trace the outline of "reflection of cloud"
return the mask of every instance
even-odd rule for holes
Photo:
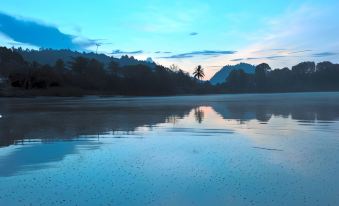
[[[192,58],[196,56],[215,56],[224,55],[233,54],[237,52],[235,51],[230,51],[212,50],[204,50],[202,51],[195,51],[187,53],[183,53],[170,56],[166,57],[162,57],[162,58],[173,59],[188,58]]]
[[[110,54],[142,54],[143,52],[143,50],[131,51],[125,51],[119,50],[115,50]]]
[[[12,176],[16,174],[21,172],[30,171],[51,167],[51,163],[59,162],[69,155],[79,153],[80,148],[89,150],[94,149],[98,149],[100,146],[98,142],[91,140],[80,140],[74,139],[74,141],[55,142],[47,144],[37,140],[33,143],[28,141],[28,143],[24,145],[16,146],[14,150],[8,154],[0,157],[0,176]]]
[[[40,47],[58,49],[66,49],[64,48],[73,49],[83,49],[89,46],[95,45],[95,40],[92,40],[71,35],[63,33],[57,28],[53,26],[44,24],[29,20],[19,19],[9,15],[0,12],[0,32],[17,42],[33,45]]]

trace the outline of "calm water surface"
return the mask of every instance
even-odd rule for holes
[[[172,205],[339,205],[339,93],[300,93],[298,94],[233,95],[147,98],[68,98],[0,99],[0,205]]]

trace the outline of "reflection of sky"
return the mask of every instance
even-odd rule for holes
[[[203,106],[198,108],[204,114],[200,122],[196,117],[197,108],[192,109],[188,114],[173,121],[136,127],[135,132],[122,132],[87,135],[77,139],[34,142],[23,141],[23,145],[14,145],[0,149],[0,205],[22,205],[22,203],[72,205],[76,203],[81,205],[108,204],[120,205],[128,203],[132,205],[158,205],[165,202],[171,205],[186,204],[210,204],[231,203],[235,205],[251,204],[268,205],[273,202],[277,205],[287,204],[292,205],[312,205],[318,203],[331,203],[339,200],[335,197],[337,177],[335,173],[339,167],[337,160],[337,141],[334,135],[338,133],[338,121],[323,123],[302,123],[289,117],[273,116],[266,122],[254,120],[225,119],[210,106]],[[263,150],[255,147],[280,149],[278,151]]]
[[[19,144],[11,147],[11,149],[9,150],[5,148],[3,152],[1,149],[0,158],[0,176],[11,176],[15,175],[19,172],[28,172],[33,170],[37,170],[50,167],[50,163],[58,162],[63,161],[64,158],[69,155],[78,153],[81,146],[87,149],[98,149],[98,143],[87,140],[83,141],[79,140],[69,141],[53,141],[49,143],[47,142],[43,143],[39,141],[35,142],[30,140],[29,141],[23,142],[21,146],[19,142]]]
[[[104,140],[112,137],[125,138],[148,138],[156,133],[159,136],[171,136],[173,135],[193,137],[223,137],[227,138],[233,135],[244,137],[252,142],[252,148],[258,147],[263,148],[297,152],[300,145],[294,143],[300,140],[312,136],[316,133],[321,136],[326,136],[337,131],[337,122],[306,123],[294,120],[289,117],[285,118],[277,116],[273,116],[267,123],[263,123],[257,120],[252,120],[242,121],[238,119],[225,119],[211,107],[207,106],[203,106],[198,108],[203,114],[202,122],[198,121],[195,115],[196,108],[191,110],[189,114],[182,118],[178,118],[173,122],[162,123],[137,127],[134,132],[114,131],[100,134],[86,135],[81,135],[82,138],[62,140],[56,142],[52,139],[47,141],[26,140],[18,141],[16,146],[5,147],[1,149],[0,165],[6,166],[0,170],[3,176],[10,176],[15,174],[19,171],[29,171],[49,167],[48,163],[62,161],[66,156],[78,153],[80,148],[85,149],[99,149],[100,141],[110,142]]]

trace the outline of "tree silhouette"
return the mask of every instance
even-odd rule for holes
[[[125,56],[119,59],[106,56],[102,54],[72,52],[68,50],[57,50],[47,49],[39,51],[34,50],[10,49],[0,46],[0,78],[3,79],[0,94],[17,96],[24,95],[47,95],[76,96],[89,94],[102,95],[170,95],[193,94],[261,92],[292,92],[315,91],[339,91],[339,64],[328,62],[321,62],[317,64],[313,62],[303,62],[290,68],[271,70],[268,64],[263,63],[256,67],[255,73],[248,73],[240,69],[231,71],[225,83],[214,86],[207,81],[200,81],[204,76],[204,69],[199,65],[193,73],[194,78],[176,66],[166,67],[137,60],[132,57]],[[196,116],[202,119],[198,111]]]
[[[199,79],[201,79],[205,76],[204,71],[204,69],[200,66],[202,65],[200,65],[196,67],[194,73],[193,71],[194,78]]]
[[[267,73],[271,70],[270,66],[266,63],[260,63],[262,64],[257,65],[255,69],[255,72],[254,79],[257,91],[265,91],[265,90],[267,86]]]

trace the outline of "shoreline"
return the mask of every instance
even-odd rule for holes
[[[308,94],[329,93],[338,93],[339,91],[306,91],[284,92],[258,92],[236,93],[222,93],[190,94],[184,94],[162,95],[126,95],[104,94],[96,94],[92,93],[77,95],[31,95],[27,94],[23,95],[2,95],[0,90],[0,99],[5,98],[59,98],[86,98],[90,97],[103,98],[150,98],[182,97],[185,97],[214,96],[228,95],[232,96],[241,95],[268,95],[289,94]]]

